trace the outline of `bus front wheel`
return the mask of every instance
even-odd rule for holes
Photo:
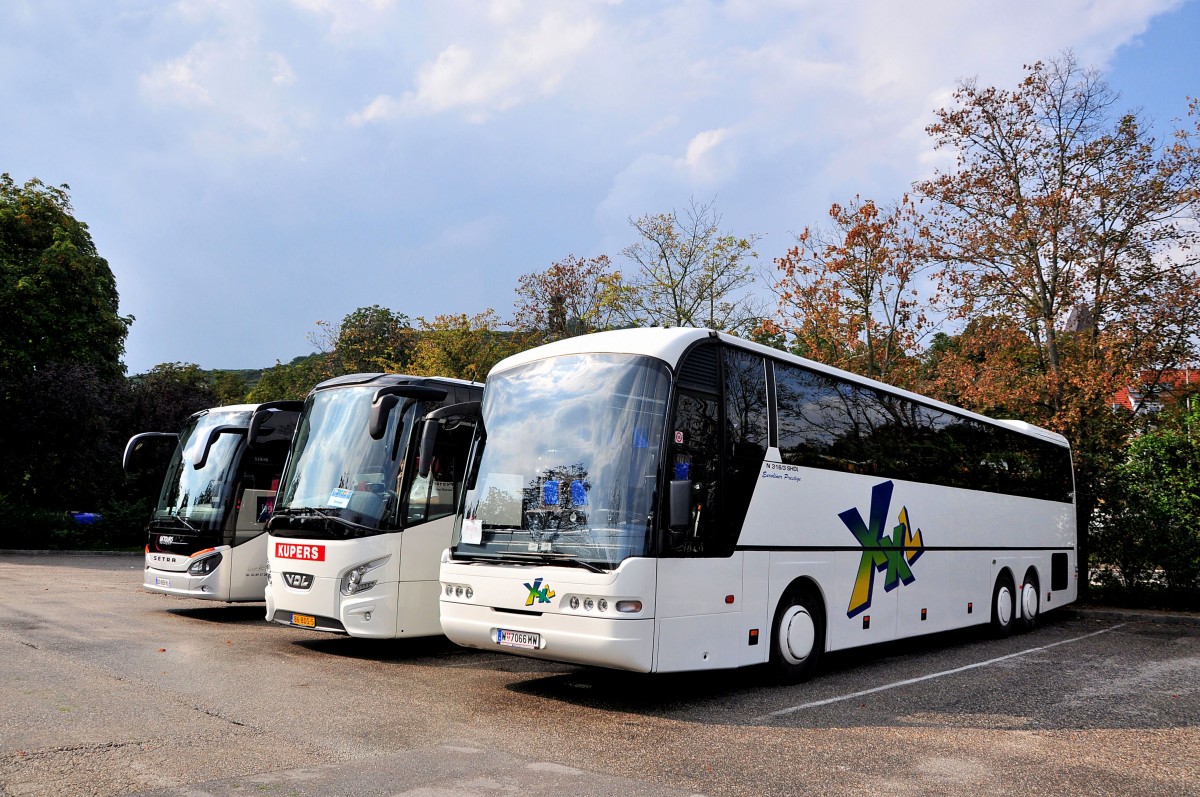
[[[1015,592],[1011,577],[1004,571],[997,579],[993,592],[991,611],[991,625],[994,636],[1002,638],[1008,636],[1013,632],[1015,621]]]
[[[790,592],[782,599],[776,613],[772,634],[771,665],[776,675],[781,681],[794,683],[808,680],[815,670],[825,646],[825,621],[823,609],[820,601],[811,589],[801,588]]]

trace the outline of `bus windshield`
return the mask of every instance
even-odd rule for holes
[[[180,521],[191,531],[213,531],[222,529],[227,504],[235,487],[235,469],[237,456],[245,440],[245,434],[221,434],[215,437],[202,467],[194,468],[194,463],[202,457],[212,430],[220,426],[247,427],[251,417],[251,411],[207,412],[189,419],[183,430],[160,496],[152,521]]]
[[[390,414],[382,439],[374,440],[369,434],[369,420],[372,401],[378,386],[361,386],[319,390],[308,398],[298,426],[274,510],[276,517],[292,514],[311,514],[352,525],[359,533],[388,531],[393,527],[407,441],[423,407],[420,402],[405,401]]]
[[[647,357],[611,354],[578,354],[545,359],[490,376],[482,410],[485,432],[475,489],[467,495],[464,514],[455,533],[454,552],[457,557],[575,563],[587,567],[612,569],[627,557],[647,555],[671,376],[665,364]]]

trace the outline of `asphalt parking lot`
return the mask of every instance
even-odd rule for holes
[[[142,592],[140,556],[0,556],[0,797],[23,795],[357,795],[570,795],[1024,794],[1200,795],[1200,626],[1146,621],[1136,616],[1059,610],[1030,633],[996,641],[971,630],[829,656],[816,680],[796,686],[773,685],[759,669],[642,677],[456,648],[443,639],[373,642],[269,625],[260,603],[228,607]]]

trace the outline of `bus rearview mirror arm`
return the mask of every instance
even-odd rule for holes
[[[472,401],[440,407],[427,414],[418,453],[418,475],[422,478],[427,478],[429,474],[433,451],[439,427],[442,421],[453,418],[478,424],[481,422],[481,401]]]
[[[202,469],[206,465],[209,454],[218,437],[223,434],[247,434],[249,430],[248,426],[223,425],[215,427],[210,431],[200,455],[194,460],[193,465],[194,469],[198,470]]]

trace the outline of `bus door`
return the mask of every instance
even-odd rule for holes
[[[768,431],[765,362],[760,356],[706,345],[693,350],[680,368],[680,386],[669,428],[667,470],[668,492],[687,489],[687,516],[670,518],[661,540],[656,604],[657,630],[656,669],[663,671],[740,665],[748,624],[761,625],[748,618],[743,578],[743,555],[735,550],[766,449]]]

